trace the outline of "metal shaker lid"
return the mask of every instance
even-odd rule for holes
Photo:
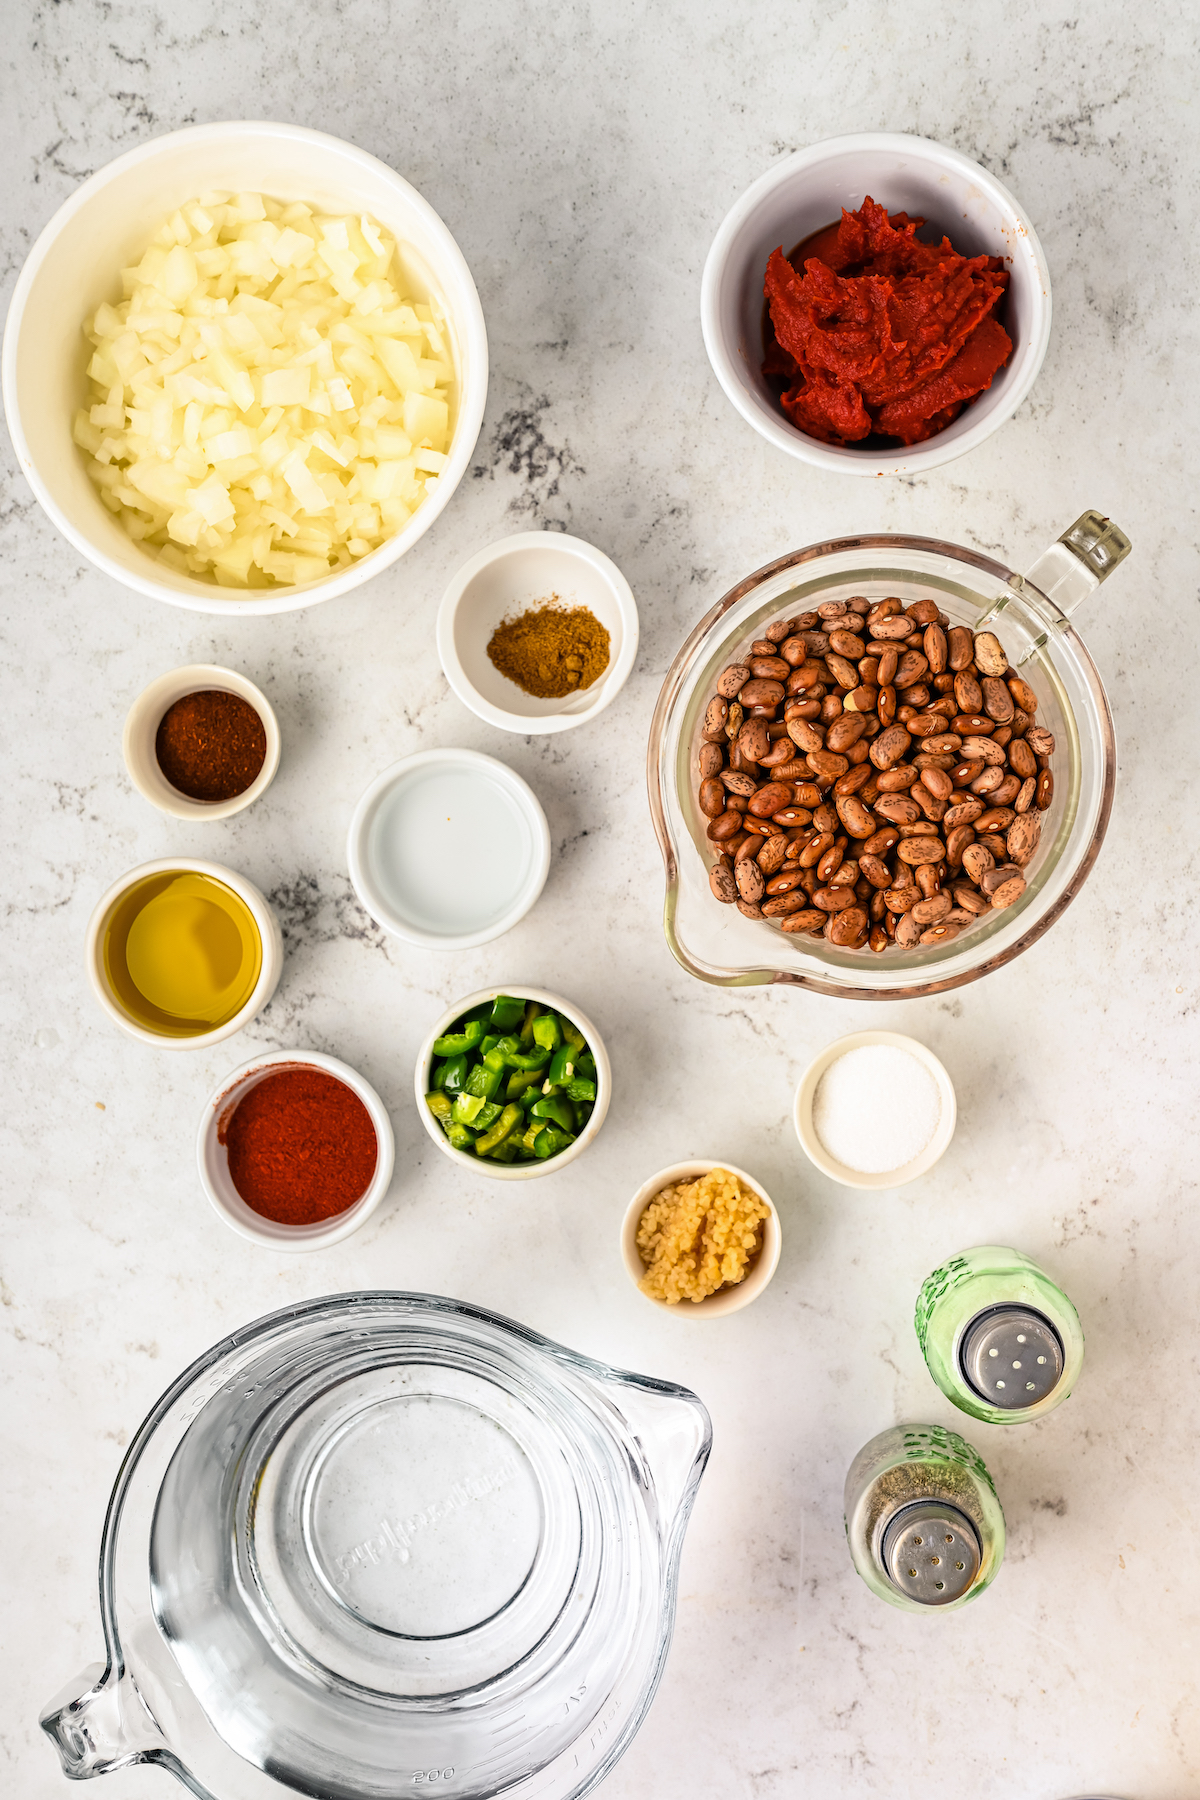
[[[1048,1396],[1063,1378],[1064,1351],[1056,1329],[1044,1315],[1029,1307],[1013,1303],[986,1308],[968,1324],[961,1341],[960,1359],[963,1376],[977,1395],[996,1408],[1011,1411],[1033,1406]]]
[[[978,1572],[981,1560],[979,1539],[973,1524],[959,1509],[931,1497],[901,1506],[888,1523],[883,1534],[881,1552],[884,1569],[894,1586],[922,1605],[944,1606],[958,1599],[969,1589]]]

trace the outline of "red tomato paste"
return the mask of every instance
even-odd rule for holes
[[[853,444],[873,435],[915,444],[943,430],[972,398],[985,389],[1011,353],[1012,341],[994,315],[1009,285],[1002,258],[960,256],[944,236],[939,247],[918,242],[915,234],[925,221],[887,212],[868,196],[861,207],[801,246],[802,274],[777,248],[766,267],[765,290],[774,338],[763,364],[763,375],[782,385],[781,406],[801,431],[825,443]]]

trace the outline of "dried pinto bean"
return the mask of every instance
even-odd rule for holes
[[[735,880],[740,895],[743,900],[756,905],[761,900],[764,890],[764,877],[756,862],[751,859],[746,859],[735,864]]]
[[[724,860],[714,865],[709,873],[710,887],[715,897],[724,904],[731,904],[737,899],[737,888],[732,868]]]
[[[725,801],[725,791],[720,780],[714,777],[710,777],[701,782],[698,796],[700,809],[709,818],[716,818],[726,810]]]
[[[986,677],[982,684],[983,709],[987,715],[1001,725],[1007,725],[1012,721],[1016,710],[1012,697],[1007,686],[998,678]]]
[[[790,934],[823,929],[826,923],[826,915],[814,909],[805,909],[782,920],[781,927],[783,931]]]
[[[1034,690],[1020,676],[1012,675],[1007,679],[1007,688],[1015,707],[1032,717],[1036,713],[1038,702]]]
[[[840,947],[858,948],[865,944],[868,935],[869,923],[867,912],[857,906],[837,913],[827,928],[827,936],[830,942]]]
[[[1043,768],[1037,777],[1035,795],[1035,803],[1039,813],[1047,810],[1051,804],[1053,798],[1054,780],[1052,772],[1049,768]]]
[[[705,715],[702,730],[706,739],[714,740],[724,737],[729,711],[729,701],[718,693],[709,701]]]
[[[991,897],[991,905],[994,910],[1002,910],[1013,904],[1025,892],[1026,882],[1020,874],[1011,877],[994,890]]]

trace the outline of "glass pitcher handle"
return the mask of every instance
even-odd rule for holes
[[[1089,509],[1037,559],[1024,578],[1039,589],[1065,614],[1069,614],[1105,580],[1130,552],[1132,545],[1127,535],[1106,516]]]

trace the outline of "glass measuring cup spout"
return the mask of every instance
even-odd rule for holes
[[[481,1309],[432,1296],[375,1292],[334,1296],[275,1313],[233,1334],[178,1378],[136,1433],[113,1492],[101,1550],[101,1604],[109,1660],[49,1705],[41,1718],[68,1775],[78,1779],[147,1760],[170,1769],[199,1800],[391,1800],[434,1781],[447,1800],[575,1800],[605,1776],[636,1733],[657,1688],[672,1634],[682,1537],[711,1444],[708,1413],[688,1390],[600,1364]]]
[[[640,1475],[644,1497],[651,1504],[668,1555],[682,1540],[696,1490],[711,1447],[711,1423],[706,1408],[690,1392],[609,1370],[600,1383],[619,1418],[630,1433],[644,1460]]]
[[[39,1722],[57,1747],[64,1773],[71,1779],[85,1779],[146,1761],[170,1761],[167,1746],[131,1676],[97,1663],[88,1668],[41,1711]]]

